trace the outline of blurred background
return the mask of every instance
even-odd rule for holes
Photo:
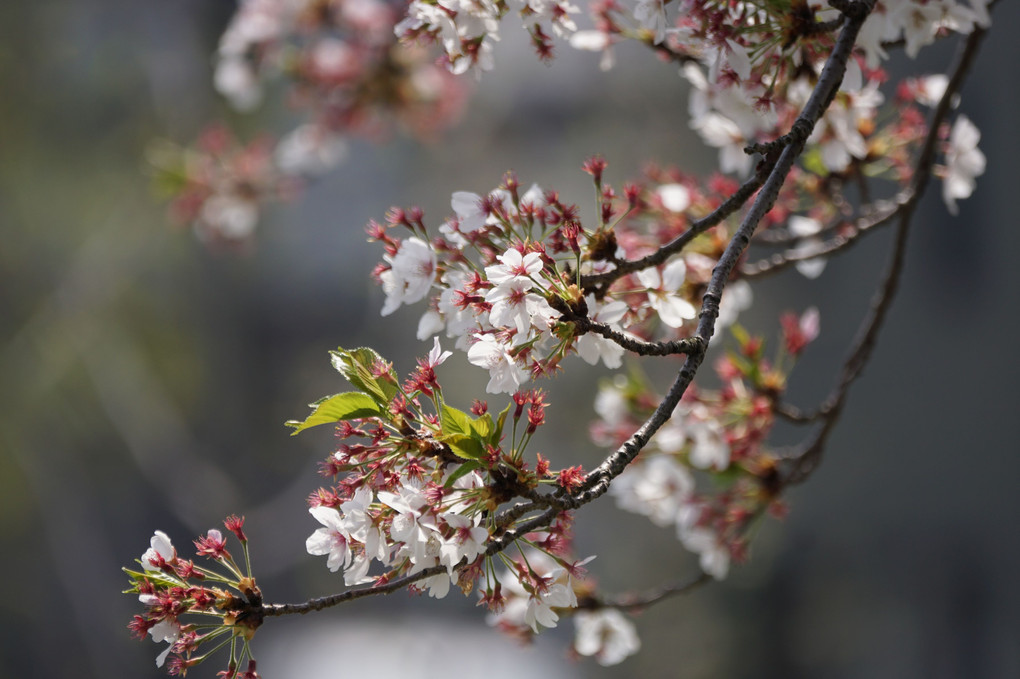
[[[211,89],[211,55],[235,5],[225,0],[14,0],[0,4],[0,579],[0,678],[162,676],[152,661],[162,646],[130,640],[126,625],[139,608],[120,570],[142,554],[154,529],[165,530],[181,549],[229,513],[246,514],[256,575],[269,601],[298,601],[340,588],[321,558],[304,554],[304,539],[318,526],[306,512],[304,497],[319,484],[314,465],[331,450],[330,431],[290,438],[283,421],[306,414],[305,403],[345,388],[327,361],[330,348],[371,344],[405,373],[428,347],[413,339],[418,308],[380,318],[382,295],[367,279],[380,250],[364,242],[363,226],[392,205],[421,205],[433,226],[448,214],[451,191],[490,191],[508,167],[590,210],[591,185],[578,166],[597,151],[609,160],[608,180],[619,186],[651,159],[707,174],[715,161],[687,128],[686,87],[674,69],[639,50],[620,49],[617,70],[600,73],[597,55],[564,50],[552,69],[539,64],[512,30],[497,49],[497,69],[480,82],[463,123],[430,146],[400,138],[353,145],[349,159],[294,202],[269,209],[250,253],[212,253],[185,230],[172,228],[151,188],[145,150],[157,137],[189,144],[209,120],[223,120],[247,138],[261,128],[284,132],[296,118],[280,103],[246,116],[233,115]],[[254,647],[265,677],[446,676],[452,671],[508,677],[1020,677],[1020,423],[1017,352],[1020,236],[1015,215],[1020,97],[1012,71],[1020,60],[1017,3],[1000,3],[961,105],[980,130],[989,168],[956,219],[948,216],[934,184],[916,217],[902,288],[865,376],[854,388],[821,468],[806,486],[793,490],[789,519],[765,525],[749,561],[726,581],[656,606],[637,618],[644,651],[615,669],[566,659],[571,624],[549,632],[526,651],[486,627],[473,599],[451,595],[441,602],[399,594],[300,619],[273,620],[260,631]],[[756,307],[742,319],[754,331],[773,332],[778,311],[821,306],[823,332],[795,372],[790,399],[808,406],[827,391],[884,263],[889,233],[877,233],[834,262],[811,284],[792,272],[755,284]],[[608,591],[642,588],[694,572],[695,563],[669,531],[617,510],[607,498],[577,520],[577,554],[598,554],[590,569]],[[603,372],[584,370],[546,385],[553,396],[547,438],[536,448],[588,467],[602,457],[586,437],[594,385]],[[466,406],[486,381],[459,355],[444,366],[444,385]],[[893,73],[939,72],[948,67],[956,38],[910,61],[894,58]],[[211,677],[221,668],[215,660],[192,673]]]

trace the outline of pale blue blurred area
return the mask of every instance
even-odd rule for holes
[[[211,90],[211,56],[232,2],[113,0],[13,2],[0,3],[0,572],[0,678],[163,676],[152,663],[160,646],[130,640],[125,626],[138,608],[119,569],[141,555],[154,528],[168,532],[180,549],[231,512],[246,515],[257,578],[272,601],[295,601],[337,590],[341,583],[302,547],[315,527],[303,500],[318,484],[314,466],[331,448],[329,431],[291,438],[281,422],[306,413],[305,403],[345,388],[328,363],[329,348],[371,344],[406,372],[427,348],[412,337],[420,309],[379,317],[382,295],[367,279],[381,252],[364,241],[363,226],[392,205],[421,205],[434,227],[448,214],[450,192],[494,189],[507,168],[577,203],[590,217],[592,188],[579,163],[596,151],[609,159],[608,180],[620,187],[648,158],[707,173],[714,160],[687,128],[685,87],[673,67],[624,46],[616,71],[600,73],[597,56],[562,50],[551,69],[536,62],[520,39],[508,34],[462,125],[431,146],[396,137],[384,144],[354,143],[349,160],[294,202],[268,211],[251,254],[208,253],[188,232],[171,229],[150,188],[144,150],[154,137],[190,142],[208,119],[225,119],[248,136],[264,126],[282,132],[295,118],[279,105],[246,118],[230,112]],[[820,471],[791,495],[791,517],[765,525],[750,560],[729,581],[654,607],[636,619],[645,651],[616,669],[562,663],[570,622],[540,638],[536,652],[557,670],[528,669],[519,676],[974,678],[1020,677],[1019,400],[1020,366],[1016,356],[1020,237],[1015,218],[1019,45],[1011,34],[1020,17],[1017,3],[1001,2],[961,108],[980,128],[989,170],[955,219],[948,216],[933,184],[915,221],[902,288],[871,364],[854,389]],[[452,594],[441,602],[399,594],[320,613],[323,629],[305,634],[314,617],[268,622],[255,639],[276,679],[290,676],[281,648],[310,659],[309,636],[326,657],[352,639],[331,673],[329,662],[293,675],[323,677],[376,672],[387,655],[350,629],[398,630],[403,640],[425,625],[432,640],[445,621],[479,648],[501,643],[512,660],[518,647],[486,628],[474,598]],[[884,262],[889,235],[880,232],[837,260],[812,284],[792,273],[756,284],[756,306],[744,325],[769,331],[779,310],[821,306],[823,333],[795,374],[790,398],[806,406],[827,391]],[[608,591],[642,588],[694,572],[673,534],[618,511],[607,498],[578,516],[578,555],[598,554],[590,569]],[[550,384],[549,430],[536,449],[590,467],[601,457],[585,437],[597,377],[576,370]],[[486,381],[459,355],[443,366],[450,394],[467,405]],[[897,59],[895,68],[945,69],[956,39],[911,63]],[[421,653],[452,668],[458,654]],[[406,676],[437,676],[426,661]],[[192,675],[214,676],[216,659]]]

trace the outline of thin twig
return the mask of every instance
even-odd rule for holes
[[[672,597],[689,593],[712,581],[712,577],[706,573],[702,572],[693,578],[681,580],[639,593],[627,593],[611,597],[594,597],[588,601],[580,603],[578,608],[582,610],[586,608],[596,609],[603,608],[613,608],[630,611],[637,609],[642,609]]]
[[[700,342],[695,338],[683,338],[676,340],[660,342],[648,342],[614,329],[606,324],[594,321],[587,317],[568,312],[561,316],[562,320],[568,321],[574,324],[577,330],[576,334],[580,335],[590,332],[601,336],[612,341],[621,347],[637,355],[648,356],[667,356],[691,353],[700,349]]]
[[[832,255],[853,245],[863,236],[894,220],[903,208],[914,201],[914,190],[907,188],[894,201],[883,201],[873,206],[872,215],[859,218],[850,226],[845,227],[839,234],[825,241],[818,247],[803,251],[791,250],[775,254],[752,263],[747,263],[741,266],[741,276],[748,278],[753,278],[780,272],[799,262]]]
[[[819,464],[828,438],[840,416],[851,384],[861,375],[872,353],[877,336],[897,291],[903,268],[907,238],[913,216],[932,175],[939,128],[950,112],[952,99],[959,90],[976,55],[979,45],[988,31],[977,27],[968,37],[962,47],[955,67],[944,94],[933,114],[928,133],[918,158],[908,200],[900,206],[896,214],[898,220],[893,251],[884,277],[872,300],[868,313],[861,325],[848,356],[843,364],[838,381],[819,409],[824,419],[812,438],[806,442],[795,457],[782,485],[798,484],[806,480]]]

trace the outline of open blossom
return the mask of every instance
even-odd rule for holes
[[[479,525],[480,516],[476,514],[473,519],[456,513],[446,512],[440,516],[453,531],[451,537],[443,539],[440,549],[439,561],[447,567],[450,578],[454,579],[454,568],[465,558],[469,564],[486,550],[485,542],[488,537],[488,530]]]
[[[970,197],[976,186],[976,178],[985,172],[986,160],[984,154],[977,146],[980,139],[980,131],[966,116],[960,115],[953,125],[945,155],[946,164],[943,179],[943,198],[951,214],[957,215],[958,211],[957,200]]]
[[[428,294],[436,273],[436,256],[429,244],[416,237],[411,237],[401,242],[395,255],[385,257],[392,267],[380,274],[381,283],[387,298],[381,313],[386,316],[392,313],[402,304],[412,304],[421,300]]]
[[[436,303],[436,310],[427,311],[419,321],[417,337],[421,341],[445,329],[447,337],[456,339],[455,347],[466,352],[469,345],[470,332],[478,327],[477,319],[470,308],[463,308],[457,304],[458,295],[464,295],[467,277],[462,271],[452,270],[443,274],[441,284],[443,289]]]
[[[563,569],[559,568],[549,574],[545,579],[552,580],[554,584],[543,586],[533,593],[529,599],[525,615],[525,622],[537,634],[539,625],[548,628],[555,627],[559,617],[553,608],[572,608],[577,606],[577,600],[568,576]]]
[[[808,255],[819,250],[823,247],[823,242],[815,236],[822,230],[822,224],[815,219],[798,215],[790,216],[788,227],[791,234],[802,240],[798,246],[792,249],[792,253],[799,255]],[[817,278],[823,271],[826,265],[826,259],[821,256],[795,262],[795,268],[800,274],[810,279]]]
[[[442,537],[435,514],[431,511],[428,502],[420,488],[410,484],[405,483],[399,486],[397,493],[382,491],[378,492],[379,501],[396,511],[390,529],[390,535],[393,541],[403,543],[399,554],[408,558],[415,566],[415,571],[437,564]]]
[[[350,536],[341,514],[335,509],[324,506],[316,506],[309,509],[313,517],[323,525],[306,540],[306,549],[309,554],[317,556],[328,555],[327,566],[331,572],[335,572],[341,568],[347,568],[351,563],[353,555],[350,546]]]
[[[529,377],[528,371],[517,365],[507,346],[501,343],[492,335],[484,335],[480,334],[475,337],[479,340],[468,349],[468,359],[470,363],[488,369],[490,373],[490,380],[485,388],[488,393],[514,393]]]
[[[489,322],[496,328],[516,328],[515,344],[519,344],[529,339],[529,329],[533,327],[540,331],[548,330],[555,319],[559,317],[559,313],[552,308],[544,298],[536,294],[528,292],[533,284],[526,279],[512,278],[489,291],[485,297],[485,301],[493,305],[489,315]]]
[[[595,333],[588,332],[577,339],[576,346],[578,355],[589,364],[594,365],[601,359],[606,367],[613,369],[621,367],[624,349],[613,341]],[[625,302],[618,300],[603,302],[598,302],[593,294],[585,297],[591,320],[608,325],[615,330],[621,330],[618,324],[623,319],[629,308]]]
[[[150,547],[142,556],[140,560],[144,569],[148,571],[156,571],[161,569],[157,565],[164,562],[171,562],[176,556],[176,552],[168,536],[163,531],[156,531],[150,541]]]
[[[543,267],[541,255],[535,251],[523,255],[517,248],[511,247],[503,254],[497,257],[500,264],[485,267],[486,276],[489,281],[497,285],[513,282],[517,282],[530,288],[535,284],[534,278],[541,272]]]
[[[373,491],[365,486],[357,490],[351,499],[342,503],[340,509],[344,517],[344,524],[351,538],[364,545],[364,551],[367,557],[376,559],[383,563],[387,562],[388,550],[382,531],[369,510],[373,500]]]
[[[156,657],[156,667],[163,667],[168,656],[179,637],[181,632],[181,626],[177,621],[171,618],[167,618],[160,621],[148,630],[155,643],[167,642],[168,646]]]
[[[550,628],[555,627],[560,615],[553,609],[573,608],[577,606],[577,598],[574,589],[574,581],[570,572],[543,552],[528,550],[525,565],[522,570],[504,570],[498,577],[505,600],[501,610],[486,617],[489,625],[498,625],[521,629],[529,628],[535,633],[539,633],[539,626]],[[589,557],[573,565],[578,567],[594,558]]]
[[[712,529],[699,525],[699,519],[702,511],[699,506],[692,504],[687,504],[679,510],[677,517],[677,533],[680,540],[686,549],[699,555],[699,565],[703,571],[718,580],[725,579],[729,571],[730,559],[730,552],[727,546],[723,543]]]
[[[644,463],[630,465],[614,482],[609,491],[615,497],[620,508],[647,516],[657,525],[665,526],[675,521],[679,511],[689,499],[694,489],[694,481],[690,473],[670,455],[653,455]]]
[[[575,635],[574,647],[578,654],[585,656],[594,656],[599,663],[604,666],[616,665],[640,650],[641,644],[633,623],[617,609],[605,608],[594,611],[579,611],[574,615]]]
[[[680,328],[685,321],[696,318],[697,310],[692,304],[678,294],[686,280],[686,263],[679,257],[666,265],[660,274],[657,268],[650,268],[637,272],[636,276],[641,283],[648,288],[648,303],[658,314],[663,323],[672,328]]]

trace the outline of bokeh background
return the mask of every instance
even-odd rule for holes
[[[308,401],[343,388],[325,353],[336,346],[372,345],[406,371],[426,348],[412,338],[417,309],[380,318],[381,294],[367,279],[379,251],[363,241],[363,226],[393,204],[422,206],[435,225],[448,213],[451,191],[494,189],[507,168],[590,209],[591,186],[578,165],[592,152],[606,155],[613,184],[635,176],[649,159],[708,173],[714,160],[687,128],[685,86],[673,67],[624,48],[616,71],[601,73],[597,55],[568,53],[552,69],[536,62],[521,39],[508,35],[497,51],[497,70],[481,80],[463,124],[430,146],[400,138],[353,145],[349,159],[294,202],[268,210],[250,253],[211,253],[186,230],[172,228],[152,190],[144,151],[157,137],[189,143],[210,120],[225,120],[243,135],[288,129],[296,117],[278,102],[245,117],[231,113],[211,88],[211,53],[235,5],[225,0],[13,0],[0,3],[0,550],[0,678],[162,676],[152,663],[160,647],[131,640],[125,626],[138,608],[119,569],[142,554],[154,529],[166,530],[181,548],[230,513],[246,514],[257,578],[272,601],[294,601],[336,590],[340,583],[302,545],[315,527],[303,500],[318,484],[314,464],[329,452],[329,431],[290,438],[282,421],[305,414]],[[1020,232],[1016,216],[1020,46],[1011,29],[1020,19],[1018,3],[1000,3],[964,95],[963,109],[980,127],[989,170],[956,218],[949,218],[934,186],[916,218],[902,288],[865,377],[855,386],[820,471],[791,495],[791,517],[763,528],[750,561],[724,582],[650,609],[637,620],[645,651],[614,670],[565,659],[570,624],[543,635],[533,649],[522,649],[484,626],[482,611],[455,594],[440,602],[398,594],[298,620],[271,620],[254,643],[266,677],[408,676],[528,676],[986,678],[1020,677],[1020,404],[1017,354]],[[823,335],[800,363],[790,397],[806,406],[826,392],[881,269],[890,234],[877,233],[834,262],[815,283],[791,273],[761,281],[746,326],[771,333],[779,310],[821,306]],[[609,591],[648,586],[695,571],[673,534],[616,510],[607,498],[577,520],[577,552],[599,555],[591,570]],[[602,456],[585,438],[597,372],[580,371],[551,384],[550,430],[538,449],[590,467]],[[956,39],[924,52],[916,62],[893,59],[894,74],[945,70]],[[464,404],[481,392],[485,380],[459,356],[444,367]],[[193,674],[215,675],[215,660]]]

